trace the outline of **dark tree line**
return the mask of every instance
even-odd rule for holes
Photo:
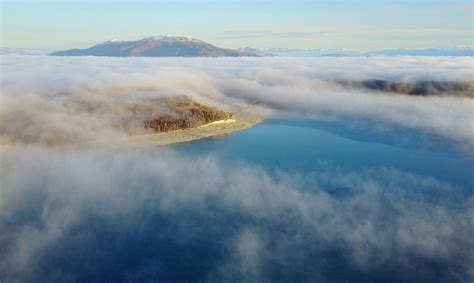
[[[154,117],[147,119],[142,122],[143,127],[147,130],[153,130],[159,132],[164,132],[195,127],[197,127],[211,122],[230,118],[231,114],[227,113],[216,108],[203,105],[193,101],[185,100],[186,101],[181,101],[172,107],[172,114],[156,115]]]

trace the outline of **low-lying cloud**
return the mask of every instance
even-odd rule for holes
[[[474,279],[473,237],[474,203],[473,195],[460,201],[449,198],[456,189],[443,182],[390,169],[377,168],[364,172],[327,171],[298,176],[282,172],[272,176],[261,168],[241,163],[225,163],[213,156],[189,157],[167,149],[122,152],[72,151],[64,152],[52,149],[10,149],[2,155],[0,202],[0,280],[7,282],[91,282],[164,281],[267,282],[347,280],[369,281],[373,280],[466,281]],[[434,193],[449,192],[443,200],[430,200],[412,196],[413,190],[428,190]],[[329,193],[330,185],[336,189],[348,188],[351,192],[343,195]]]
[[[468,282],[474,280],[474,197],[471,191],[437,179],[391,168],[339,169],[329,166],[324,170],[299,173],[268,169],[207,154],[186,155],[169,147],[119,151],[88,149],[43,147],[53,141],[67,143],[128,134],[116,122],[128,114],[128,103],[145,103],[150,98],[187,95],[199,101],[225,106],[250,102],[272,110],[272,115],[294,115],[317,119],[346,119],[406,128],[451,140],[469,148],[474,146],[472,131],[473,96],[454,96],[449,93],[426,96],[413,96],[347,87],[339,81],[382,80],[400,82],[432,81],[472,82],[472,58],[260,58],[216,59],[100,58],[86,57],[78,58],[3,56],[1,60],[0,133],[3,143],[0,149],[0,282],[272,282],[381,281]]]
[[[266,107],[316,118],[367,120],[371,122],[408,128],[456,141],[467,147],[474,146],[472,127],[474,101],[472,96],[454,96],[449,93],[438,93],[434,96],[418,96],[397,94],[358,88],[337,82],[346,81],[383,80],[393,82],[412,83],[420,81],[470,83],[472,88],[473,58],[455,58],[448,57],[426,58],[403,57],[395,58],[247,58],[232,59],[172,58],[101,58],[85,57],[79,58],[7,56],[2,58],[1,79],[2,83],[0,117],[2,121],[0,132],[4,139],[25,142],[74,141],[86,141],[101,136],[126,135],[125,131],[117,125],[117,120],[126,114],[126,103],[146,103],[146,98],[167,96],[186,95],[208,103],[223,102],[234,103],[243,99]],[[99,110],[93,111],[83,105],[102,105]]]

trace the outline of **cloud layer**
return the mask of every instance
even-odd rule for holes
[[[406,128],[438,136],[472,148],[474,144],[472,132],[473,99],[445,94],[423,97],[365,91],[340,85],[336,81],[384,80],[401,82],[430,81],[472,81],[472,58],[332,58],[296,59],[283,58],[233,59],[74,58],[6,56],[1,60],[0,135],[11,142],[0,147],[0,282],[115,282],[198,281],[211,282],[240,281],[251,282],[378,281],[461,282],[474,280],[474,197],[471,192],[433,178],[387,168],[373,168],[348,171],[330,167],[321,171],[293,173],[284,171],[271,171],[241,162],[228,162],[212,155],[187,156],[170,148],[118,151],[65,149],[39,146],[52,140],[68,143],[127,134],[116,124],[117,118],[127,114],[127,102],[140,103],[154,97],[186,95],[207,103],[238,104],[249,101],[273,110],[272,115],[293,115],[319,119],[345,119]]]
[[[65,152],[55,150],[10,148],[2,157],[0,204],[0,254],[3,260],[0,265],[0,279],[10,282],[25,282],[112,281],[116,282],[165,280],[275,282],[300,281],[353,280],[366,281],[377,280],[461,281],[474,279],[473,237],[474,199],[472,195],[459,201],[448,196],[457,194],[455,188],[434,179],[381,168],[363,172],[313,172],[300,176],[280,172],[272,176],[263,169],[245,164],[225,163],[213,156],[188,157],[166,149],[122,152],[73,151]],[[447,197],[436,201],[413,196],[413,190],[429,193],[445,192]],[[330,189],[345,190],[345,194],[329,194]]]
[[[449,93],[426,97],[376,92],[339,85],[336,81],[384,80],[398,82],[436,81],[473,82],[472,58],[452,58],[448,57],[426,58],[403,57],[395,58],[310,58],[301,59],[289,58],[197,59],[121,58],[66,58],[6,56],[2,59],[1,78],[2,82],[0,117],[3,122],[0,127],[0,133],[10,139],[32,142],[87,140],[101,135],[105,136],[126,134],[117,124],[117,120],[127,114],[124,105],[129,102],[144,102],[146,98],[184,94],[206,102],[245,100],[258,103],[264,106],[315,118],[341,118],[353,120],[367,120],[371,122],[409,128],[450,139],[469,147],[474,145],[472,127],[474,100],[469,97],[453,97]],[[89,105],[100,105],[99,111],[91,111]]]

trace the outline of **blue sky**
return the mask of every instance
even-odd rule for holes
[[[299,1],[251,1],[247,0],[233,1],[229,0],[219,1],[115,1],[109,0],[87,1],[40,1],[24,0],[22,1],[1,1],[1,47],[14,47],[60,49],[78,47],[85,47],[114,38],[121,39],[135,39],[158,34],[169,34],[195,37],[223,47],[235,48],[249,46],[263,48],[267,47],[280,48],[344,48],[356,50],[370,50],[394,48],[421,48],[457,45],[473,46],[473,1],[441,0],[403,0],[377,1],[373,0]]]

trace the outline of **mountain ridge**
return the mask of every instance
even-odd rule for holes
[[[0,55],[47,55],[51,53],[53,51],[46,49],[42,49],[22,48],[16,48],[0,47]]]
[[[96,56],[119,57],[241,57],[246,56],[255,57],[259,57],[259,55],[219,47],[201,40],[180,36],[158,35],[160,36],[151,36],[134,41],[130,40],[121,41],[117,40],[110,40],[85,49],[72,49],[50,53],[49,56]]]
[[[467,46],[451,46],[420,49],[403,48],[367,51],[357,51],[346,49],[321,49],[317,48],[299,49],[273,48],[256,48],[248,47],[233,49],[229,49],[221,48],[197,39],[181,36],[159,35],[144,38],[137,40],[122,40],[112,39],[95,45],[89,48],[83,49],[71,49],[63,51],[55,51],[44,49],[16,48],[0,47],[0,55],[41,55],[64,56],[98,56],[121,57],[239,57],[243,56],[258,57],[270,57],[274,56],[289,57],[373,57],[380,56],[384,57],[407,56],[453,56],[474,57],[474,48]]]
[[[386,57],[395,56],[466,56],[470,57],[474,56],[474,49],[466,46],[448,46],[446,47],[439,47],[419,49],[404,48],[369,51],[355,51],[347,49],[280,49],[276,48],[260,49],[258,51],[263,53],[272,54],[275,56],[302,57],[355,57],[368,56],[366,57],[375,56],[388,56]],[[252,48],[248,48],[245,50],[252,50]]]

